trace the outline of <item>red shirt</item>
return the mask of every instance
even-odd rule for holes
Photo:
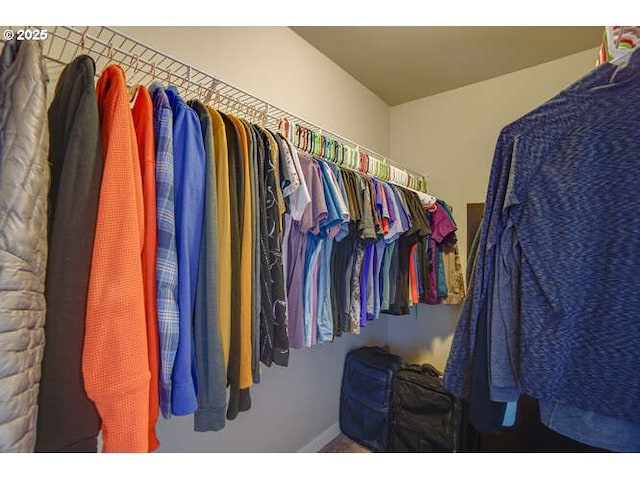
[[[157,311],[156,276],[156,255],[157,237],[156,214],[155,161],[155,151],[153,119],[153,105],[147,87],[137,85],[132,110],[132,114],[137,141],[142,179],[144,210],[144,243],[142,253],[142,272],[143,276],[149,365],[150,373],[149,418],[149,451],[154,451],[160,445],[155,432],[155,428],[159,414],[159,345]]]

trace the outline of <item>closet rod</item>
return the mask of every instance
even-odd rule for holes
[[[256,122],[259,121],[277,131],[280,120],[287,119],[291,122],[331,138],[344,145],[378,159],[387,164],[418,179],[422,190],[426,192],[426,176],[396,164],[386,156],[379,153],[330,130],[321,127],[274,105],[197,68],[183,62],[141,42],[111,27],[101,26],[92,26],[81,28],[70,26],[58,26],[49,28],[47,42],[43,49],[46,58],[57,63],[69,64],[77,55],[83,53],[91,55],[96,63],[98,73],[110,63],[114,62],[123,67],[128,79],[133,83],[148,84],[155,79],[173,85],[179,89],[185,98],[196,97],[207,103],[216,102],[224,104],[226,108]]]

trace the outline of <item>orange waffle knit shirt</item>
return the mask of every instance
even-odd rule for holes
[[[102,435],[105,452],[147,452],[149,448],[149,387],[150,377],[148,356],[142,257],[144,242],[144,211],[141,175],[137,144],[124,73],[119,66],[111,65],[103,71],[96,88],[100,116],[104,164],[88,292],[85,337],[82,362],[83,376],[88,397],[94,402],[102,421]]]
[[[142,258],[148,353],[150,374],[149,419],[149,451],[154,451],[160,446],[156,435],[155,429],[159,414],[159,342],[157,313],[156,266],[157,233],[156,216],[155,159],[155,151],[153,117],[153,104],[148,90],[143,86],[137,86],[133,103],[132,112],[137,141],[143,186],[144,206],[144,242]]]

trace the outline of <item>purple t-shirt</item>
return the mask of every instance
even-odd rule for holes
[[[308,189],[311,201],[306,207],[299,222],[293,220],[289,238],[288,257],[289,261],[288,266],[289,272],[288,277],[289,329],[290,348],[300,349],[305,347],[304,311],[305,301],[304,291],[305,277],[309,275],[313,277],[314,268],[308,269],[305,265],[308,233],[319,234],[320,223],[327,215],[327,211],[320,171],[315,161],[306,155],[299,154],[302,178]]]
[[[322,181],[322,176],[320,168],[314,159],[304,154],[299,154],[299,159],[303,175],[312,201],[307,206],[300,221],[300,231],[304,233],[310,233],[316,235],[320,232],[320,222],[326,218],[328,213],[327,208]]]
[[[290,347],[299,349],[304,347],[304,327],[303,318],[304,314],[303,293],[303,279],[307,238],[306,233],[301,232],[299,226],[298,222],[293,221],[290,228],[287,252],[287,279],[288,323],[288,331],[290,343]]]
[[[439,299],[437,285],[436,257],[437,253],[437,243],[441,243],[444,238],[451,233],[458,229],[443,207],[436,203],[430,210],[431,214],[431,223],[432,233],[429,239],[431,254],[431,267],[429,270],[429,289],[427,297],[427,303],[432,304],[439,304]]]

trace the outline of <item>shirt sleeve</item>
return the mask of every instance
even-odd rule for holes
[[[432,237],[437,243],[441,243],[447,235],[457,230],[457,228],[449,216],[441,205],[437,204],[434,212],[432,212]]]
[[[318,165],[312,159],[304,157],[300,157],[300,161],[304,178],[309,192],[310,202],[304,212],[300,221],[300,228],[302,232],[307,233],[318,234],[320,230],[320,222],[327,217],[328,212],[322,182],[321,176]]]

